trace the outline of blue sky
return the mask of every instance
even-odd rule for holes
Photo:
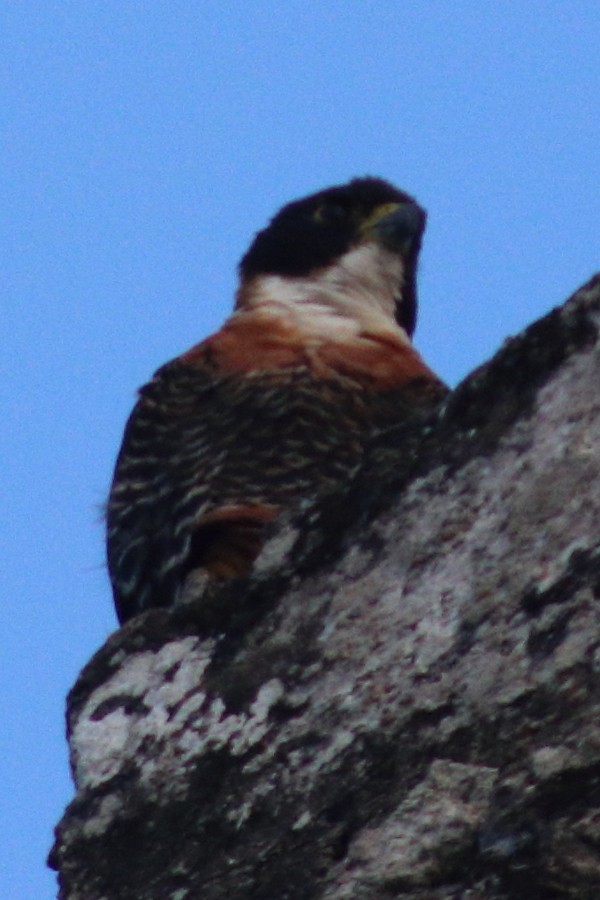
[[[90,2],[0,2],[0,208],[1,360],[2,544],[8,565],[2,619],[3,679],[0,743],[0,896],[25,900],[55,897],[54,875],[43,868],[53,826],[72,795],[63,725],[64,698],[82,666],[116,626],[105,568],[101,513],[123,427],[137,388],[161,364],[217,328],[230,309],[237,263],[252,236],[285,201],[367,172],[388,178],[417,197],[430,213],[420,269],[420,317],[415,341],[430,365],[453,385],[494,352],[504,339],[556,305],[600,267],[600,170],[600,6],[596,0],[515,0],[475,3],[470,0],[274,2],[177,2]]]

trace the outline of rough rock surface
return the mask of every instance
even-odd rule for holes
[[[50,863],[58,869],[62,900],[181,900],[185,898],[257,900],[451,900],[496,900],[600,896],[600,351],[600,282],[599,275],[565,304],[504,345],[496,357],[459,386],[436,418],[379,436],[364,473],[334,508],[309,510],[272,539],[257,574],[195,606],[145,613],[114,634],[84,670],[69,698],[69,736],[77,793],[58,828]]]

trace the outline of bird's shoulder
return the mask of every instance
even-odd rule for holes
[[[136,455],[151,444],[165,449],[180,444],[185,433],[197,440],[204,434],[215,444],[222,439],[229,447],[236,436],[245,431],[250,420],[278,429],[281,422],[289,423],[295,415],[299,423],[318,422],[332,431],[334,420],[347,414],[358,423],[405,416],[412,411],[436,403],[447,390],[408,341],[392,332],[358,332],[311,336],[284,319],[251,312],[231,316],[221,329],[158,369],[151,381],[142,387],[125,431],[123,454],[135,449]]]
[[[427,365],[401,329],[367,329],[356,327],[341,319],[322,333],[300,325],[292,319],[260,309],[235,314],[228,319],[219,331],[194,346],[175,360],[171,368],[165,367],[158,372],[161,376],[177,373],[181,379],[187,376],[206,386],[218,379],[237,378],[260,379],[261,375],[284,382],[300,371],[315,381],[338,381],[367,390],[379,391],[400,388],[416,379],[439,383],[439,379]]]

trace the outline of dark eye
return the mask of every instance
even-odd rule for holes
[[[318,207],[314,214],[314,218],[317,222],[324,223],[335,223],[343,221],[347,218],[347,209],[341,205],[336,203],[332,204],[327,204],[325,203]]]
[[[336,221],[346,219],[347,215],[347,209],[339,204],[334,204],[327,207],[326,212],[326,217],[332,221]]]

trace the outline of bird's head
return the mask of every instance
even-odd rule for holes
[[[344,185],[332,187],[286,205],[275,215],[266,228],[258,233],[240,264],[241,283],[237,298],[237,309],[278,302],[298,306],[306,310],[326,307],[331,311],[368,324],[375,316],[401,327],[409,337],[414,331],[416,320],[416,267],[427,215],[412,197],[382,179],[367,177],[355,179]]]

